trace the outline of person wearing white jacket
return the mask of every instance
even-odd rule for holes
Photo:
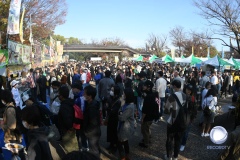
[[[19,108],[22,109],[22,101],[18,88],[18,84],[19,82],[15,80],[13,80],[10,84],[12,88],[11,93],[12,91],[13,98],[17,107],[21,107]]]
[[[206,107],[210,107],[209,108],[211,112],[211,114],[209,115],[204,114],[204,119],[202,128],[202,132],[201,136],[204,137],[204,136],[207,137],[209,136],[210,128],[211,128],[211,124],[214,123],[215,114],[216,108],[215,106],[217,105],[217,95],[214,89],[209,89],[203,101],[202,106],[203,112]]]
[[[156,82],[156,91],[158,92],[160,101],[160,112],[159,116],[162,121],[162,119],[163,110],[165,99],[165,93],[167,86],[167,82],[163,77],[163,72],[161,71],[159,71],[158,74],[159,77]]]

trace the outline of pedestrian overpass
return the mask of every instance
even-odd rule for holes
[[[63,46],[63,53],[75,52],[76,53],[119,53],[119,54],[128,52],[128,53],[132,55],[135,54],[141,54],[140,52],[134,49],[127,46],[110,46],[92,45],[84,45],[86,44],[80,45],[67,45],[67,44]]]

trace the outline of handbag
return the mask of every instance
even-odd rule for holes
[[[49,126],[49,130],[50,130],[48,138],[51,140],[55,140],[55,141],[60,139],[60,134],[58,129],[55,124],[51,124],[53,125]]]
[[[210,110],[208,105],[206,103],[206,105],[203,110],[203,113],[205,117],[210,117],[212,115],[212,111]],[[212,99],[209,104],[211,104],[211,103],[213,99]]]

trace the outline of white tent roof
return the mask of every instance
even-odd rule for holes
[[[216,54],[216,56],[207,60],[202,62],[203,65],[207,64],[210,65],[215,66],[219,66],[218,56]]]

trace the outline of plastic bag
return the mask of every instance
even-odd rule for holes
[[[60,107],[60,102],[58,102],[55,100],[54,100],[50,107],[51,112],[55,114],[58,114]]]

